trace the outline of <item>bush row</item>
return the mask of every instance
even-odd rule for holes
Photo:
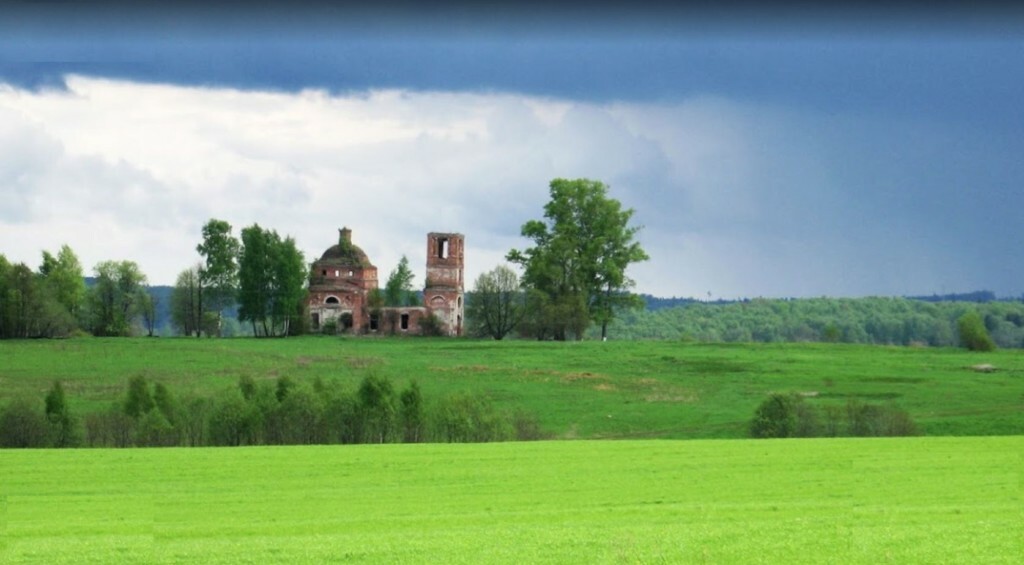
[[[758,406],[750,425],[750,436],[754,438],[823,437],[909,436],[918,434],[917,428],[907,412],[897,406],[869,404],[856,399],[849,399],[845,406],[837,405],[814,406],[804,401],[802,395],[773,393]]]
[[[545,435],[532,413],[499,411],[487,397],[476,393],[458,393],[427,401],[415,380],[398,393],[386,378],[369,373],[354,393],[319,379],[309,382],[297,382],[286,376],[259,384],[249,377],[242,377],[237,384],[210,397],[192,395],[178,398],[162,383],[151,383],[141,376],[132,377],[123,396],[105,409],[78,418],[69,413],[60,384],[56,382],[43,406],[24,398],[13,400],[0,413],[0,447],[127,447],[277,445],[424,442],[483,442],[542,439]],[[50,400],[59,390],[59,403]]]

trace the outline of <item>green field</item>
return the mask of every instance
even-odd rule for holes
[[[210,393],[235,385],[243,374],[264,382],[287,376],[300,381],[318,377],[354,390],[369,371],[391,379],[397,390],[416,378],[427,400],[466,391],[488,394],[498,406],[535,413],[542,427],[555,438],[743,438],[756,406],[771,392],[805,392],[809,404],[844,404],[850,399],[897,406],[908,411],[924,435],[1024,435],[1024,350],[1004,350],[981,354],[956,349],[820,344],[709,344],[670,342],[581,342],[487,341],[436,339],[347,339],[308,337],[283,339],[85,339],[0,342],[0,403],[19,394],[41,400],[54,379],[63,381],[73,411],[78,414],[103,408],[122,395],[128,379],[136,375],[168,385],[175,394]],[[998,369],[993,373],[977,373],[969,367],[988,362]]]
[[[1021,489],[1024,437],[701,441],[577,441],[484,444],[93,450],[0,450],[2,518],[0,561],[7,563],[185,563],[349,562],[518,563],[1017,563],[1024,552],[1024,500]]]

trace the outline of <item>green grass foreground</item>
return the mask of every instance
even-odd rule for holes
[[[19,394],[41,401],[54,379],[62,380],[74,414],[103,409],[123,396],[128,380],[137,374],[168,386],[175,395],[210,394],[235,385],[243,374],[267,382],[284,375],[300,381],[318,378],[335,381],[353,392],[370,370],[390,379],[398,390],[416,378],[428,400],[459,392],[484,393],[499,407],[536,414],[542,428],[556,438],[739,438],[747,436],[748,424],[760,402],[771,392],[804,393],[808,403],[844,405],[848,400],[895,405],[907,411],[924,435],[1024,435],[1024,350],[1003,350],[982,354],[953,349],[824,344],[712,344],[629,341],[559,343],[527,341],[486,341],[439,339],[352,339],[308,337],[283,339],[85,339],[0,342],[0,404]],[[984,362],[996,366],[996,373],[978,373],[970,367]]]
[[[1024,552],[1024,507],[1021,488],[1024,437],[704,441],[543,442],[463,445],[406,445],[102,450],[0,450],[2,474],[0,561],[7,563],[266,563],[270,562],[593,563],[626,562],[689,563],[1017,563]]]

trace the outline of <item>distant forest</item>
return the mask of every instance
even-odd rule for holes
[[[771,299],[751,299],[707,302],[677,298],[664,299],[643,295],[647,309],[622,312],[609,332],[613,339],[676,339],[712,342],[787,342],[800,341],[905,345],[960,346],[956,320],[971,309],[979,313],[998,347],[1016,348],[1024,347],[1024,301],[998,299],[989,291],[940,296],[906,297]]]
[[[905,345],[959,346],[956,319],[970,310],[978,311],[997,346],[1005,348],[1024,348],[1024,300],[998,298],[989,290],[967,293],[909,297],[756,299],[701,301],[691,298],[663,298],[641,294],[646,307],[641,310],[621,311],[609,329],[609,339],[671,339],[710,342],[788,342],[797,341]],[[148,288],[157,301],[157,327],[161,335],[174,335],[170,322],[169,310],[171,286],[152,286]],[[245,335],[245,328],[236,324],[233,309],[225,312],[226,334]],[[598,339],[599,327],[588,331],[587,339]],[[467,302],[473,300],[471,291],[467,296]]]

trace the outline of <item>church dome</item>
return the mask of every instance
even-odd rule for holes
[[[327,249],[321,257],[320,262],[328,262],[334,265],[368,267],[373,267],[368,257],[362,249],[351,242],[351,229],[344,228],[339,231],[339,243]]]

